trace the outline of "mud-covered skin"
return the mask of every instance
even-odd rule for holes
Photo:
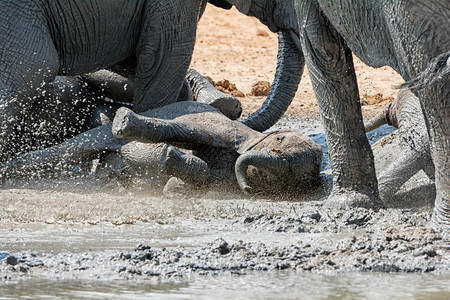
[[[375,207],[379,205],[378,191],[372,151],[365,137],[356,78],[352,58],[352,52],[365,63],[373,67],[390,66],[400,74],[405,81],[411,80],[424,71],[433,58],[447,51],[450,46],[449,18],[450,8],[448,1],[439,0],[431,1],[351,1],[294,0],[300,29],[300,39],[327,134],[334,179],[334,190],[327,203],[332,207],[343,208],[350,206],[358,206]],[[430,90],[420,94],[413,92],[419,97],[431,133],[432,155],[436,168],[436,183],[439,190],[436,197],[436,205],[440,207],[434,220],[438,219],[442,226],[447,227],[450,223],[450,200],[448,196],[450,189],[450,163],[448,159],[450,155],[450,135],[447,129],[450,101],[446,95]]]
[[[311,202],[305,205],[296,205],[296,214],[265,215],[261,214],[240,216],[223,221],[221,226],[231,226],[234,232],[241,232],[271,235],[274,240],[284,240],[287,233],[292,239],[283,243],[266,241],[260,242],[249,240],[244,237],[234,241],[227,241],[218,232],[218,238],[187,247],[152,247],[145,243],[137,245],[134,250],[93,251],[77,253],[65,251],[55,254],[48,253],[44,254],[31,251],[3,253],[3,257],[0,261],[0,278],[6,281],[29,278],[51,279],[55,278],[76,279],[99,279],[166,280],[172,278],[188,278],[194,274],[201,275],[221,275],[225,274],[242,275],[255,271],[294,270],[316,272],[390,272],[449,273],[448,262],[450,258],[450,237],[425,227],[430,214],[410,211],[384,210],[377,213],[364,209],[350,209],[345,212],[319,209],[320,203]],[[190,221],[192,227],[211,226],[215,221],[208,216],[208,221],[200,219]],[[168,224],[178,223],[181,219],[173,218]],[[133,230],[133,225],[129,225],[129,230]],[[147,226],[153,226],[153,220]]]
[[[131,110],[124,108],[118,110],[113,124],[106,124],[83,133],[59,145],[38,151],[27,153],[4,164],[2,168],[3,177],[23,176],[29,173],[58,166],[78,164],[90,161],[101,153],[116,152],[126,164],[129,171],[142,176],[152,177],[149,173],[178,177],[187,183],[202,186],[212,183],[236,185],[236,178],[243,189],[248,192],[251,190],[246,177],[256,192],[287,192],[302,187],[304,191],[308,190],[318,182],[323,151],[310,138],[296,131],[288,130],[264,134],[251,129],[240,122],[231,120],[209,105],[191,101],[183,101],[145,112],[142,116],[134,114]],[[192,156],[172,146],[194,151]]]
[[[7,144],[10,150],[16,155],[52,146],[58,144],[83,132],[101,125],[105,122],[107,118],[112,118],[115,112],[121,105],[112,102],[108,102],[100,91],[93,89],[79,78],[74,77],[58,76],[40,95],[29,109],[28,115],[15,128]]]
[[[39,150],[59,144],[77,135],[94,128],[108,123],[112,120],[117,109],[123,106],[131,107],[134,93],[134,81],[107,70],[101,70],[94,73],[85,74],[77,77],[59,76],[42,91],[30,108],[26,119],[22,120],[15,129],[8,142],[8,146],[16,156],[28,152]],[[186,79],[177,101],[194,101],[204,102],[223,111],[225,115],[235,119],[239,117],[241,112],[240,102],[236,98],[216,90],[212,85],[206,85],[207,79],[195,71],[191,69],[189,74],[193,74]]]
[[[101,177],[108,177],[115,174],[120,177],[158,178],[154,184],[168,181],[169,177],[180,175],[189,183],[205,181],[199,172],[205,172],[201,163],[195,166],[200,169],[195,171],[190,167],[175,169],[176,161],[194,161],[199,159],[192,157],[186,157],[186,154],[169,145],[153,145],[134,142],[128,143],[113,137],[111,133],[111,126],[106,124],[110,122],[119,107],[130,105],[131,103],[116,102],[121,100],[132,101],[134,81],[103,69],[95,73],[86,74],[79,78],[71,77],[60,77],[46,89],[36,103],[43,105],[33,110],[30,118],[20,128],[13,146],[21,152],[37,150],[23,155],[9,161],[2,166],[2,181],[12,177],[22,177],[33,172],[44,177],[50,175],[48,171],[54,172],[53,168],[63,170],[84,163],[101,156],[106,168],[102,167],[98,170]],[[240,102],[236,98],[215,89],[206,78],[194,70],[190,70],[190,74],[177,101],[193,100],[206,103],[217,108],[233,118],[239,117],[241,110]],[[189,171],[196,173],[197,177],[189,177]],[[74,105],[78,108],[74,113],[70,108]],[[78,134],[81,135],[74,139],[69,139]],[[117,153],[108,157],[106,153]],[[106,95],[114,98],[109,99]]]
[[[394,101],[389,104],[377,115],[366,123],[366,131],[370,131],[384,124],[388,124],[400,129],[389,136],[384,138],[377,142],[373,147],[380,196],[382,200],[389,200],[399,189],[402,185],[418,172],[422,170],[430,177],[434,178],[434,167],[431,157],[429,143],[429,138],[419,99],[409,89],[403,88],[399,92]]]
[[[145,116],[138,115],[125,107],[118,110],[114,119],[112,129],[113,133],[116,137],[129,139],[146,143],[166,143],[189,150],[193,150],[193,155],[201,159],[208,165],[212,181],[220,183],[226,181],[233,183],[235,174],[239,184],[244,191],[251,192],[253,186],[256,191],[281,192],[294,189],[309,188],[317,182],[319,177],[322,154],[321,148],[309,138],[301,133],[291,130],[279,131],[263,134],[252,129],[238,121],[232,121],[217,111],[212,110],[205,104],[193,102],[181,102],[158,109],[145,112]],[[190,176],[197,177],[194,172]]]
[[[437,228],[447,232],[450,227],[450,127],[450,51],[448,51],[432,59],[426,69],[416,78],[406,83],[406,86],[418,96],[421,101],[431,141],[430,148],[435,170],[436,199],[431,223]],[[421,100],[428,97],[432,105],[427,105]]]
[[[408,179],[422,169],[429,177],[440,176],[440,179],[436,178],[436,193],[435,212],[433,216],[434,226],[446,228],[449,223],[450,212],[448,192],[441,186],[448,184],[449,176],[436,168],[448,162],[448,157],[441,157],[432,161],[432,153],[442,155],[442,149],[430,148],[430,137],[426,129],[427,122],[422,111],[419,99],[408,88],[412,89],[419,96],[425,94],[432,97],[433,101],[440,101],[438,105],[446,105],[436,98],[448,99],[450,93],[450,52],[446,52],[433,59],[424,71],[416,78],[407,83],[393,103],[387,107],[381,114],[368,122],[366,128],[370,129],[383,123],[388,123],[399,128],[398,133],[394,133],[397,139],[387,144],[386,139],[393,139],[388,137],[373,146],[377,154],[376,160],[380,194],[385,199],[391,197]],[[450,132],[447,125],[448,119],[445,115],[446,107],[442,107],[438,113],[435,109],[434,114],[444,113],[444,118],[439,120],[439,125],[445,129],[444,135],[438,137],[439,141],[445,145],[449,143],[446,135]]]

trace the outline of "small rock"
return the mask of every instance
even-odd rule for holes
[[[13,266],[18,264],[19,263],[19,259],[16,257],[12,255],[11,255],[7,257],[6,262],[8,264]]]
[[[218,252],[222,255],[228,254],[231,251],[228,243],[222,238],[217,238],[212,244],[212,248],[215,250],[220,251]]]
[[[135,249],[135,251],[150,250],[151,248],[152,247],[144,244],[139,244]]]

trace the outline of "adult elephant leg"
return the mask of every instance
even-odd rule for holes
[[[7,145],[9,137],[28,107],[30,106],[39,89],[55,78],[59,69],[59,59],[47,27],[46,14],[36,1],[1,1],[0,6],[1,15],[0,20],[0,126],[0,162],[3,162],[14,154],[9,152]]]
[[[141,36],[137,46],[137,61],[135,91],[133,106],[134,112],[141,112],[176,102],[178,96],[183,85],[193,52],[195,42],[197,23],[206,1],[192,0],[184,1],[147,1],[143,20]]]
[[[333,172],[333,190],[326,203],[327,206],[343,209],[352,206],[375,208],[382,206],[378,193],[372,150],[366,138],[362,116],[358,90],[351,52],[344,42],[341,36],[332,28],[314,1],[302,1],[297,7],[298,16],[301,21],[301,37],[307,64],[326,131],[326,135]]]
[[[446,230],[450,229],[450,120],[450,51],[432,60],[426,70],[420,74],[417,79],[408,84],[411,90],[417,94],[421,102],[426,119],[431,141],[431,154],[435,167],[436,200],[431,222],[434,227]]]

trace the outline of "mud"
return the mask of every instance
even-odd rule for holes
[[[131,224],[118,226],[106,221],[92,225],[68,221],[55,220],[53,224],[25,224],[18,227],[2,224],[0,263],[0,277],[5,281],[28,278],[53,279],[90,279],[105,280],[118,279],[161,280],[173,278],[189,278],[192,274],[203,275],[222,275],[226,274],[243,275],[257,271],[294,270],[317,272],[418,272],[449,273],[450,243],[449,237],[426,228],[430,212],[390,209],[375,212],[363,209],[340,211],[323,210],[320,202],[266,202],[262,200],[227,200],[197,199],[190,204],[205,207],[196,213],[203,213],[202,217],[169,217],[150,220],[146,222],[136,221]],[[208,207],[212,208],[210,213],[205,213]]]
[[[162,281],[208,275],[217,276],[241,275],[284,270],[319,273],[364,272],[408,272],[450,274],[450,238],[448,234],[436,232],[427,227],[431,213],[433,193],[431,183],[419,179],[403,188],[404,197],[387,204],[388,208],[377,212],[363,209],[352,209],[341,211],[322,209],[322,203],[329,191],[330,176],[323,172],[323,185],[312,192],[285,198],[248,196],[235,191],[212,190],[205,193],[175,198],[163,197],[159,189],[130,191],[112,182],[105,187],[88,177],[35,183],[34,189],[11,189],[1,191],[0,222],[0,278],[4,282],[26,279],[105,280],[122,279]],[[326,145],[322,129],[317,120],[286,116],[277,124],[277,128],[294,127],[310,134],[322,146]],[[411,191],[429,200],[409,204]],[[372,141],[390,132],[392,128],[382,128],[371,136]],[[329,168],[326,160],[322,169]]]

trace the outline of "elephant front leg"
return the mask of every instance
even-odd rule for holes
[[[192,57],[195,41],[201,1],[195,0],[171,0],[169,1],[147,1],[145,14],[143,20],[141,36],[137,46],[137,61],[135,91],[132,109],[136,112],[142,112],[176,102],[184,82],[187,71]]]
[[[355,207],[378,208],[382,206],[378,196],[377,183],[372,151],[366,137],[363,122],[358,90],[351,52],[345,44],[342,38],[330,25],[315,3],[311,1],[304,1],[298,12],[299,17],[305,21],[302,27],[301,37],[308,68],[313,84],[323,123],[325,127],[330,159],[333,170],[333,190],[326,203],[327,206],[339,208]]]

